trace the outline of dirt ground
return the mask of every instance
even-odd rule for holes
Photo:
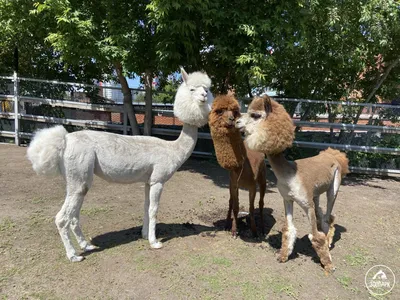
[[[240,224],[240,237],[234,240],[224,228],[229,196],[228,185],[228,173],[211,160],[189,159],[165,186],[158,215],[157,236],[165,244],[162,249],[154,250],[140,237],[143,211],[144,188],[142,183],[127,185],[110,184],[97,177],[84,202],[81,219],[83,231],[100,250],[87,254],[83,262],[71,263],[67,260],[63,246],[54,223],[54,217],[63,203],[64,185],[61,177],[48,178],[35,175],[25,156],[27,148],[1,144],[0,149],[0,294],[3,299],[366,299],[373,298],[365,287],[364,280],[367,270],[376,265],[387,265],[400,280],[400,240],[399,232],[400,180],[395,178],[374,178],[353,174],[343,181],[334,210],[337,220],[335,240],[331,253],[337,269],[334,274],[326,276],[313,251],[307,237],[309,230],[308,220],[302,210],[296,205],[294,222],[297,228],[297,239],[294,254],[286,264],[278,263],[275,256],[281,242],[280,231],[283,225],[283,204],[270,170],[269,188],[265,197],[265,229],[268,234],[257,239],[251,238],[245,217]],[[400,299],[400,284],[397,283],[391,293],[378,299]],[[248,192],[240,191],[241,210],[248,211]]]

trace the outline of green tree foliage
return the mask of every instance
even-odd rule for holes
[[[311,0],[266,1],[214,0],[172,1],[150,0],[129,1],[93,0],[89,1],[63,0],[40,0],[32,9],[32,2],[27,0],[6,1],[0,0],[0,56],[9,67],[14,45],[19,45],[27,70],[34,65],[37,74],[61,74],[67,70],[66,74],[80,78],[100,78],[103,73],[119,79],[125,95],[124,100],[131,124],[135,121],[133,110],[130,106],[131,96],[125,79],[125,75],[140,74],[146,90],[146,132],[149,133],[152,93],[151,83],[154,76],[165,77],[174,72],[182,65],[189,71],[204,69],[212,78],[215,92],[224,92],[233,88],[239,96],[262,93],[266,86],[273,86],[284,96],[332,100],[347,99],[368,102],[377,101],[376,94],[386,99],[392,99],[398,92],[400,64],[400,10],[398,0],[325,1]],[[335,106],[328,106],[331,121],[338,112],[350,121],[357,122],[361,109],[345,111]],[[303,105],[303,119],[312,118],[326,107]],[[354,90],[359,91],[359,97],[354,99]]]

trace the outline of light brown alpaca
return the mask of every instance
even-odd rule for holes
[[[341,181],[342,177],[348,173],[348,160],[343,152],[329,148],[314,157],[288,162],[282,152],[287,148],[291,146],[294,138],[293,123],[283,106],[272,100],[267,96],[253,99],[248,109],[248,113],[243,115],[236,123],[236,127],[246,132],[246,140],[250,149],[261,151],[265,153],[278,180],[277,187],[284,200],[286,221],[282,231],[282,246],[280,251],[279,260],[283,262],[287,261],[289,256],[292,252],[296,236],[296,230],[293,223],[293,202],[297,202],[304,210],[308,216],[311,226],[310,241],[326,271],[333,271],[334,268],[329,250],[334,234],[334,218],[331,214]],[[327,207],[325,215],[319,206],[319,196],[325,192],[327,196]]]
[[[266,168],[264,160],[265,154],[251,150],[246,146],[242,139],[239,129],[235,128],[235,121],[240,115],[240,110],[238,101],[231,95],[220,95],[214,100],[209,117],[209,124],[218,162],[224,168],[229,170],[230,178],[230,184],[229,188],[230,192],[229,207],[227,218],[227,224],[230,222],[233,209],[233,214],[232,227],[231,231],[233,236],[237,236],[237,220],[239,208],[239,187],[249,189],[249,206],[251,226],[251,230],[254,236],[257,235],[257,229],[254,218],[254,202],[258,184],[260,193],[259,207],[262,232],[264,233],[263,213],[264,201],[264,196],[266,188]]]

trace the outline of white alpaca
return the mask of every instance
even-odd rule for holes
[[[183,84],[179,87],[175,98],[174,113],[184,124],[182,131],[178,139],[174,141],[166,141],[158,138],[145,136],[126,136],[103,132],[85,130],[72,133],[68,133],[63,126],[57,126],[37,132],[27,151],[27,155],[37,174],[50,174],[61,173],[65,179],[67,192],[64,204],[56,216],[55,222],[66,250],[66,255],[70,261],[75,262],[83,260],[83,256],[78,256],[70,240],[70,229],[74,234],[82,251],[89,251],[96,248],[85,239],[79,224],[80,210],[85,196],[91,186],[94,174],[110,182],[124,183],[145,182],[145,198],[142,237],[149,240],[151,248],[162,248],[162,243],[157,241],[155,233],[156,223],[156,216],[163,187],[176,171],[190,156],[196,144],[198,135],[198,128],[206,124],[208,120],[208,116],[213,98],[209,89],[211,85],[211,80],[205,73],[195,72],[188,75],[182,67]]]

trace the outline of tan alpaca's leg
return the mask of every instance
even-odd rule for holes
[[[286,219],[285,224],[282,230],[282,244],[278,260],[281,262],[286,262],[288,259],[293,250],[296,237],[296,229],[293,223],[293,201],[289,200],[284,200],[285,211]]]
[[[313,199],[314,204],[315,208],[315,212],[317,220],[317,227],[319,231],[323,231],[323,224],[324,216],[322,210],[319,205],[320,198],[319,194],[318,196],[314,196]]]
[[[335,233],[335,229],[334,225],[335,217],[332,215],[331,214],[329,221],[329,230],[327,234],[328,246],[330,248],[333,241],[333,238]]]
[[[249,207],[250,221],[251,229],[253,236],[257,236],[257,229],[254,216],[254,203],[256,195],[256,185],[255,185],[249,189]]]
[[[328,245],[330,249],[332,243],[335,232],[335,229],[334,224],[335,218],[332,214],[333,207],[339,190],[339,188],[341,181],[341,176],[339,170],[336,170],[334,175],[334,179],[329,188],[327,192],[327,206],[326,213],[324,217],[324,220],[326,224],[326,227],[328,227],[327,232]]]
[[[320,259],[321,264],[324,266],[325,271],[330,272],[334,271],[335,267],[332,263],[332,259],[329,252],[328,241],[326,235],[322,232],[318,231],[315,210],[314,208],[309,208],[307,211],[307,215],[308,215],[311,227],[312,234],[309,235],[309,238],[315,251]]]

